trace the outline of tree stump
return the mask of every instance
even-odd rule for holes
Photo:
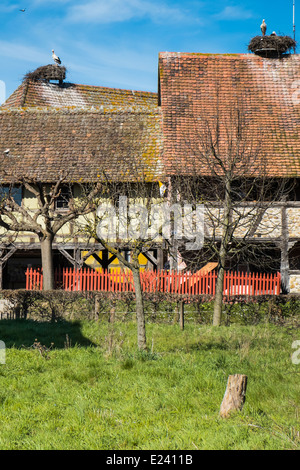
[[[222,403],[220,409],[220,416],[224,418],[229,417],[232,411],[238,410],[242,410],[245,400],[246,391],[247,383],[247,376],[241,374],[229,375],[226,389]]]

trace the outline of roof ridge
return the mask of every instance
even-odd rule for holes
[[[217,58],[240,59],[246,59],[251,58],[249,59],[264,61],[268,60],[275,61],[280,61],[289,59],[296,60],[300,60],[300,54],[287,54],[279,59],[268,58],[260,56],[256,54],[248,52],[249,53],[212,53],[190,52],[172,52],[167,51],[159,53],[159,59],[178,58],[202,58],[200,57],[207,58]]]
[[[22,99],[24,92],[24,90],[21,94],[21,97],[18,97],[18,92],[20,92],[24,86],[24,82],[22,82],[12,93],[0,106],[0,109],[5,109],[3,108],[8,107],[10,106],[5,103],[12,100],[10,99],[16,97],[16,102],[20,104],[14,106],[16,106],[16,107],[21,105],[22,103]]]
[[[88,87],[92,88],[103,89],[110,92],[117,91],[132,93],[146,94],[150,94],[157,95],[157,92],[151,91],[141,90],[137,90],[126,88],[107,87],[99,85],[95,85],[79,84],[75,83],[77,84],[72,84],[76,86]]]
[[[29,85],[29,81],[27,80],[26,80],[21,83],[24,83],[24,87],[23,92],[21,98],[20,106],[23,107],[25,105],[27,93],[28,93]]]
[[[158,93],[145,91],[132,90],[117,88],[105,87],[97,85],[88,85],[65,82],[61,84],[50,82],[28,80],[24,80],[20,86],[7,99],[3,107],[24,107],[49,106],[53,107],[76,106],[80,107],[85,106],[89,107],[96,106],[146,106],[155,107],[158,103]]]
[[[99,85],[93,85],[78,83],[68,82],[64,81],[62,85],[58,83],[47,82],[41,81],[43,80],[38,81],[32,80],[28,79],[30,80],[26,80],[26,82],[32,84],[37,85],[49,85],[60,88],[64,88],[64,85],[69,85],[69,86],[89,88],[94,89],[92,88],[99,90],[103,89],[104,90],[112,93],[117,91],[118,92],[134,93],[152,95],[157,95],[157,92],[151,91],[141,90],[137,90],[126,88],[122,88],[110,87]],[[25,83],[23,80],[22,84]]]
[[[101,105],[99,106],[93,105],[89,106],[62,106],[58,107],[50,106],[22,106],[6,107],[0,108],[0,114],[16,114],[33,113],[46,114],[47,112],[53,114],[86,114],[99,113],[123,114],[127,113],[142,114],[161,114],[161,110],[160,106],[150,107],[147,105],[110,106],[108,105],[105,106]]]

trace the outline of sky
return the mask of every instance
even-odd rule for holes
[[[268,26],[267,35],[275,30],[279,34],[293,36],[293,0],[219,0],[209,1],[187,0],[29,0],[17,1],[0,0],[0,104],[21,84],[24,75],[40,66],[52,63],[52,48],[67,69],[66,81],[76,83],[134,90],[157,91],[158,59],[159,52],[246,53],[250,38],[261,34],[260,25],[264,18]],[[296,41],[298,32],[297,23],[300,29],[300,0],[295,0],[296,22]]]

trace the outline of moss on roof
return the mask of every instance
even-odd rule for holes
[[[198,171],[203,173],[204,169],[199,161],[197,165],[197,146],[201,146],[200,135],[205,135],[200,122],[208,121],[213,129],[216,124],[214,120],[217,114],[221,115],[224,122],[230,123],[230,116],[237,105],[244,114],[248,129],[252,134],[253,138],[262,136],[260,153],[270,175],[289,176],[300,175],[300,141],[297,137],[299,133],[300,113],[299,96],[300,56],[295,54],[279,59],[268,59],[252,54],[216,55],[181,53],[161,53],[159,60],[160,91],[163,120],[164,158],[165,170],[171,174],[179,171],[183,174],[194,174]],[[234,130],[228,128],[228,133]]]
[[[56,181],[62,171],[66,172],[70,181],[88,182],[98,180],[104,170],[111,179],[132,181],[139,180],[152,181],[160,178],[162,170],[162,153],[161,114],[158,108],[154,111],[143,107],[121,109],[117,107],[95,108],[39,108],[0,109],[0,170],[3,181],[9,181],[13,178],[17,179],[23,176],[45,182]],[[8,155],[2,154],[7,147],[11,150]]]

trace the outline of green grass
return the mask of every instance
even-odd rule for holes
[[[299,374],[300,366],[291,362],[292,341],[300,338],[300,330],[267,324],[213,328],[207,325],[187,324],[183,332],[177,325],[147,324],[148,353],[139,353],[136,349],[136,327],[134,323],[59,322],[54,324],[29,321],[0,321],[0,337],[6,344],[6,364],[0,364],[0,449],[87,449],[126,450],[261,449],[300,449],[299,424],[300,398]],[[243,410],[226,419],[218,417],[229,374],[242,373],[248,376],[246,400]]]

